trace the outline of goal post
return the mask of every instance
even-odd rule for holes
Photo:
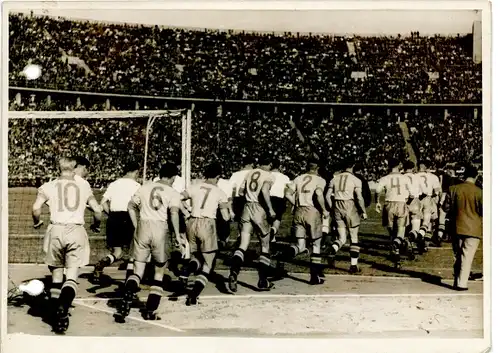
[[[152,180],[162,163],[168,159],[177,163],[181,162],[181,175],[188,186],[191,179],[191,144],[190,139],[191,109],[179,110],[127,111],[10,111],[8,115],[8,159],[9,259],[10,263],[43,263],[42,243],[45,228],[33,229],[31,217],[31,208],[36,198],[37,188],[43,183],[57,177],[58,173],[57,162],[62,155],[79,155],[87,157],[92,164],[88,179],[93,187],[95,196],[99,201],[109,183],[122,176],[124,163],[134,160],[144,167],[142,179]],[[86,225],[92,249],[91,264],[106,254],[105,234],[105,221],[100,234],[94,234],[87,228],[92,221],[91,213],[86,211]],[[48,209],[44,207],[42,217],[43,221],[48,224]]]

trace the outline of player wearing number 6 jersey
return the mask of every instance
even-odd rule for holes
[[[205,287],[213,267],[214,262],[218,248],[217,229],[217,224],[216,220],[218,210],[220,209],[222,217],[226,222],[230,220],[229,204],[227,194],[217,186],[217,180],[222,172],[222,167],[217,162],[208,166],[205,171],[205,176],[207,180],[199,184],[190,186],[182,195],[184,200],[191,200],[192,207],[191,216],[187,222],[187,234],[191,252],[191,259],[188,265],[184,268],[180,277],[184,285],[186,285],[188,276],[192,273],[197,273],[198,275],[194,284],[193,288],[188,295],[186,305],[197,305],[197,298]]]
[[[378,183],[376,191],[376,201],[377,199],[376,209],[379,214],[383,210],[380,201],[381,194],[385,191],[385,203],[382,215],[383,226],[386,226],[393,241],[393,253],[396,266],[399,266],[400,258],[400,252],[402,245],[406,246],[405,236],[405,232],[408,221],[408,206],[412,201],[415,196],[415,191],[413,190],[411,182],[408,176],[401,174],[399,170],[400,162],[394,159],[390,159],[388,165],[391,172],[390,174],[381,178]]]
[[[84,225],[84,215],[87,202],[94,213],[94,224],[90,227],[94,231],[98,230],[101,219],[101,209],[94,197],[92,190],[87,182],[75,178],[75,169],[76,163],[75,159],[62,158],[59,163],[61,173],[59,178],[44,184],[39,188],[37,198],[33,206],[33,219],[35,228],[39,228],[43,223],[40,219],[42,205],[47,204],[50,210],[50,224],[45,235],[44,250],[46,254],[45,261],[52,273],[51,298],[49,308],[49,319],[56,333],[62,333],[67,330],[69,323],[69,309],[76,294],[79,268],[88,264],[90,252],[89,240]],[[63,285],[64,270],[66,270],[66,280]]]
[[[157,319],[156,313],[163,293],[162,283],[167,259],[167,251],[170,247],[168,232],[168,217],[170,213],[172,227],[176,238],[180,240],[179,223],[179,212],[181,205],[181,196],[172,186],[178,167],[172,163],[167,163],[160,168],[160,180],[142,186],[131,199],[128,209],[133,224],[136,229],[133,247],[134,271],[126,280],[124,298],[118,308],[118,312],[115,317],[118,322],[123,322],[124,318],[129,314],[131,302],[135,293],[139,290],[139,285],[144,274],[146,265],[150,256],[154,266],[154,278],[143,314],[144,319],[149,320]],[[140,214],[140,221],[137,220],[137,209]]]
[[[263,156],[259,162],[260,167],[255,169],[249,170],[239,191],[239,195],[244,196],[246,201],[242,213],[240,223],[240,240],[239,247],[235,252],[232,258],[229,279],[229,289],[235,293],[237,290],[237,278],[244,260],[244,255],[249,245],[252,232],[256,227],[260,234],[261,252],[259,259],[259,276],[258,287],[262,290],[270,290],[274,285],[268,281],[269,268],[271,263],[270,256],[270,242],[271,228],[270,221],[275,220],[276,214],[273,208],[270,196],[270,190],[274,182],[274,177],[270,171],[271,167],[271,160]]]
[[[426,251],[432,237],[432,223],[438,220],[438,203],[439,203],[442,191],[440,180],[437,176],[427,171],[427,166],[425,161],[419,161],[419,172],[415,175],[422,180],[423,184],[422,183],[423,191],[422,189],[423,196],[421,200],[422,215],[423,215],[421,227],[419,231],[422,240],[420,245],[421,251]]]
[[[333,211],[339,237],[332,245],[332,255],[334,256],[343,246],[347,240],[347,230],[349,231],[350,241],[350,249],[351,265],[349,271],[352,274],[360,272],[358,265],[358,261],[360,249],[358,238],[358,232],[361,218],[366,219],[367,217],[362,190],[362,181],[353,174],[354,166],[354,162],[347,161],[345,171],[334,176],[329,185],[326,197],[327,202],[329,206]]]
[[[295,207],[293,222],[293,230],[298,242],[284,251],[278,254],[278,258],[282,261],[293,258],[307,250],[306,243],[306,237],[310,238],[313,245],[312,253],[310,259],[310,284],[314,285],[324,283],[324,277],[320,254],[321,250],[322,228],[322,217],[326,218],[328,216],[324,199],[324,192],[326,185],[326,181],[318,175],[319,166],[317,161],[312,160],[308,164],[308,172],[297,177],[290,186],[285,193],[286,197]]]

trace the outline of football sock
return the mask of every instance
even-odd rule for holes
[[[78,286],[75,280],[66,280],[62,287],[59,298],[59,302],[62,307],[66,310],[70,310],[69,309],[76,295]]]
[[[128,264],[127,262],[126,273],[126,279],[130,277],[133,273],[134,267],[134,263],[133,259],[129,259]]]
[[[196,258],[192,258],[186,266],[184,266],[180,277],[183,278],[188,278],[190,274],[198,272],[201,267],[201,265],[200,261]]]
[[[191,297],[196,298],[199,296],[207,284],[209,275],[205,272],[201,272],[197,277],[194,284],[192,291],[190,295]]]
[[[231,265],[231,274],[238,275],[240,271],[242,265],[244,261],[244,255],[245,251],[241,249],[237,249],[239,250],[236,250],[232,258]]]
[[[397,237],[393,240],[393,244],[395,252],[399,252],[400,248],[402,244],[402,239],[398,237]]]
[[[351,261],[351,265],[356,266],[357,266],[360,252],[360,248],[358,243],[352,243],[350,247],[350,253]]]
[[[270,264],[271,266],[271,261],[270,257],[268,253],[261,253],[260,257],[259,258],[259,266],[258,268],[259,280],[267,280]]]
[[[310,271],[311,277],[322,276],[322,259],[320,254],[316,254],[312,253],[310,259]]]
[[[146,310],[149,312],[153,312],[157,310],[158,308],[163,294],[162,283],[161,281],[153,281],[153,285],[150,287],[150,291],[146,304]]]
[[[332,255],[335,255],[341,248],[343,244],[342,243],[340,240],[335,240],[332,245]]]
[[[134,273],[128,277],[125,283],[125,289],[126,293],[132,293],[130,294],[136,293],[139,289],[140,282],[141,280],[139,276]]]

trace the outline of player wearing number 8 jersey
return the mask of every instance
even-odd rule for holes
[[[405,238],[405,232],[408,221],[408,206],[412,201],[415,195],[410,179],[405,175],[401,174],[399,170],[400,162],[394,159],[390,159],[388,165],[392,173],[381,178],[378,183],[376,191],[376,201],[377,199],[376,209],[379,214],[382,210],[380,200],[381,194],[385,191],[385,204],[383,210],[382,217],[383,226],[386,226],[393,241],[393,254],[396,265],[399,266],[401,245],[407,245]]]
[[[49,306],[49,319],[55,332],[62,333],[67,330],[69,323],[69,309],[76,294],[79,268],[88,264],[90,252],[89,240],[84,225],[84,215],[87,202],[94,213],[94,224],[90,227],[94,231],[98,230],[101,219],[101,209],[94,197],[92,190],[87,182],[75,178],[75,169],[76,163],[75,159],[62,158],[59,163],[61,174],[59,178],[44,184],[39,188],[37,198],[33,206],[33,219],[35,228],[39,228],[43,222],[40,219],[42,205],[47,204],[50,210],[50,224],[45,235],[44,248],[46,255],[45,261],[52,273],[51,298]],[[66,280],[63,285],[64,271],[66,269]]]
[[[322,259],[320,255],[321,250],[322,228],[322,217],[328,217],[324,199],[324,192],[326,185],[326,181],[318,175],[319,165],[317,161],[311,160],[308,164],[308,172],[297,177],[286,191],[286,197],[295,207],[293,222],[293,229],[297,242],[282,252],[278,254],[278,258],[283,261],[296,257],[299,254],[306,251],[306,235],[310,238],[313,245],[313,249],[310,259],[310,284],[320,284],[324,283],[324,276],[322,266]]]
[[[187,231],[188,239],[191,251],[191,259],[188,265],[182,270],[181,280],[186,286],[188,276],[192,273],[198,273],[195,283],[187,298],[186,305],[196,305],[198,297],[206,285],[213,266],[218,248],[217,237],[217,225],[216,221],[218,209],[220,209],[222,217],[226,222],[230,220],[229,204],[227,194],[217,186],[217,180],[222,172],[222,167],[217,162],[208,166],[205,171],[205,176],[207,180],[199,184],[190,186],[182,195],[184,200],[191,200],[192,206],[191,217],[187,223]]]
[[[267,278],[271,262],[269,253],[270,251],[270,236],[271,228],[270,221],[274,220],[276,216],[270,197],[270,190],[274,182],[274,177],[270,171],[272,161],[266,157],[261,157],[259,162],[260,167],[249,171],[239,191],[239,195],[244,196],[246,201],[242,212],[240,224],[240,243],[232,258],[231,268],[229,278],[229,289],[234,292],[237,290],[237,278],[244,260],[244,253],[248,248],[253,230],[257,228],[260,236],[261,252],[259,259],[259,276],[258,287],[263,290],[268,290],[272,288],[273,284],[269,282]]]
[[[180,239],[179,226],[179,212],[181,205],[181,196],[172,186],[178,167],[172,163],[167,163],[161,167],[159,181],[143,185],[131,199],[128,209],[131,220],[137,230],[134,236],[133,252],[134,264],[134,272],[126,279],[124,299],[120,304],[116,318],[118,322],[122,322],[129,312],[133,296],[139,289],[139,285],[145,271],[146,264],[150,256],[154,266],[154,278],[143,315],[146,320],[153,320],[157,318],[155,312],[159,305],[163,292],[162,284],[167,258],[167,251],[170,246],[166,243],[171,239],[168,235],[168,216],[170,215],[173,230],[176,238]],[[137,219],[137,209],[141,215],[138,223]]]
[[[354,166],[354,162],[347,160],[345,171],[334,176],[330,183],[326,197],[327,203],[333,211],[339,237],[332,245],[332,254],[334,257],[347,241],[347,230],[349,231],[351,264],[349,271],[351,273],[356,273],[360,272],[359,268],[357,264],[360,250],[358,238],[358,233],[360,222],[360,214],[363,219],[367,218],[362,189],[362,181],[353,174]]]

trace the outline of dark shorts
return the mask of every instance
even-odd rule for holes
[[[134,228],[128,212],[110,212],[109,216],[107,220],[106,229],[106,239],[108,248],[120,247],[125,248],[129,248],[132,242],[134,234]]]
[[[280,221],[281,221],[282,217],[286,210],[286,199],[284,198],[275,197],[271,197],[271,202],[274,210],[276,214],[276,219]]]

